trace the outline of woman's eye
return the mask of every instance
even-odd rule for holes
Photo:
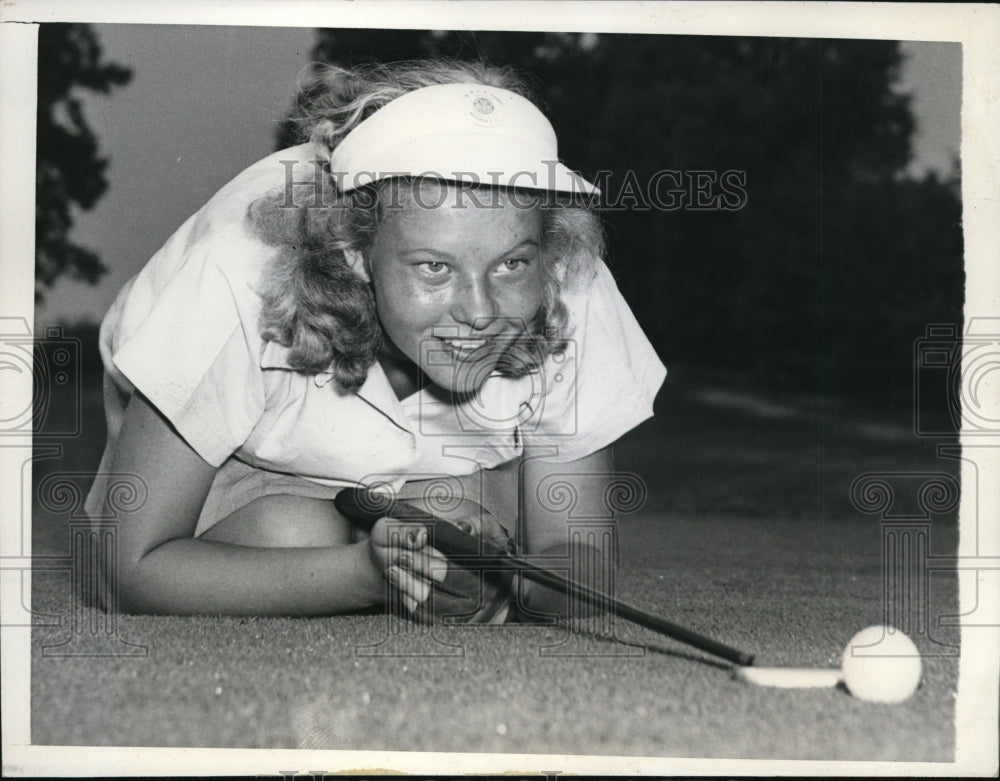
[[[529,264],[529,260],[522,258],[513,258],[503,261],[502,268],[506,271],[518,271],[520,270]]]

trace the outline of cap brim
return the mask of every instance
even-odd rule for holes
[[[466,133],[456,134],[445,133],[429,138],[412,137],[399,140],[378,150],[365,150],[365,159],[379,161],[378,170],[359,161],[335,154],[331,162],[331,173],[342,194],[388,178],[430,178],[479,186],[514,188],[584,196],[600,195],[599,189],[556,159],[547,159],[545,152],[526,147],[523,139],[506,138],[493,134],[478,136]]]

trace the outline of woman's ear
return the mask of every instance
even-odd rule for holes
[[[354,249],[348,249],[344,251],[344,256],[347,263],[351,270],[366,282],[371,282],[369,273],[368,275],[367,265],[363,253]]]

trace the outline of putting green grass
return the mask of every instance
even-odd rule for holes
[[[73,598],[68,571],[37,572],[33,581],[34,609],[62,619],[62,625],[35,628],[32,640],[32,741],[39,744],[461,751],[673,757],[944,761],[953,760],[958,629],[939,625],[938,617],[958,613],[956,573],[939,571],[929,576],[927,607],[909,618],[929,621],[910,633],[924,656],[925,676],[919,692],[899,706],[861,702],[839,689],[797,691],[759,688],[732,679],[725,663],[623,621],[591,623],[589,633],[571,634],[551,626],[424,628],[371,614],[306,620],[121,616],[113,627],[108,616],[77,606],[77,626],[97,626],[106,636],[76,643],[115,656],[62,658],[45,655],[72,636]],[[878,516],[861,514],[848,499],[851,482],[864,471],[957,471],[955,462],[934,457],[933,445],[907,434],[907,419],[888,421],[814,399],[764,401],[711,395],[712,385],[671,380],[658,399],[658,416],[624,438],[616,450],[618,468],[642,475],[650,492],[643,507],[619,520],[619,597],[756,655],[759,665],[836,667],[846,641],[860,628],[883,621],[882,527]],[[101,413],[91,408],[85,416],[85,436],[67,444],[64,458],[39,463],[35,482],[51,471],[94,470],[99,452]],[[37,507],[33,527],[36,553],[60,555],[69,551],[68,517]],[[954,512],[932,517],[931,554],[953,555],[957,541]]]

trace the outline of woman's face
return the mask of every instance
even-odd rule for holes
[[[458,394],[477,390],[496,367],[501,355],[514,338],[526,332],[542,305],[544,284],[541,255],[541,214],[538,207],[515,203],[493,192],[463,191],[443,182],[423,181],[412,190],[402,187],[394,203],[386,205],[383,221],[369,254],[368,266],[375,292],[378,313],[384,329],[393,344],[435,384]]]

